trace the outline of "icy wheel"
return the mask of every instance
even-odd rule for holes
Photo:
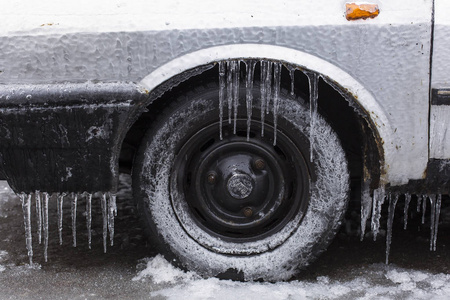
[[[218,87],[213,85],[205,90],[192,92],[164,111],[147,133],[135,162],[133,173],[134,193],[146,223],[154,238],[166,255],[176,258],[179,265],[207,276],[221,276],[249,280],[263,279],[272,281],[288,279],[300,268],[306,266],[326,247],[336,231],[347,203],[348,185],[348,175],[346,159],[338,138],[325,121],[318,116],[314,138],[314,162],[310,163],[309,111],[301,98],[295,99],[284,94],[280,94],[275,147],[274,142],[275,133],[273,115],[268,113],[264,122],[254,116],[260,116],[260,100],[255,98],[249,135],[246,110],[238,111],[235,130],[233,121],[224,120],[220,138]]]

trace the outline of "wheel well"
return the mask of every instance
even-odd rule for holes
[[[321,76],[319,80],[318,107],[320,113],[329,123],[336,132],[340,138],[349,163],[349,168],[351,179],[352,199],[359,199],[362,180],[370,181],[372,189],[378,186],[380,175],[380,162],[382,158],[376,140],[376,135],[364,111],[350,95],[346,95],[345,91],[326,78]],[[211,82],[219,82],[218,63],[208,67],[197,69],[193,72],[188,70],[189,76],[181,75],[170,82],[163,83],[164,87],[157,92],[158,96],[150,104],[147,111],[143,113],[129,130],[122,145],[119,162],[120,172],[131,173],[134,156],[145,133],[161,110],[166,106],[192,88],[201,86]],[[294,72],[294,93],[301,95],[305,99],[309,99],[309,84],[307,71],[283,62],[281,81],[281,87],[289,91],[291,90],[292,79],[291,72]],[[254,79],[259,80],[260,69],[259,64],[256,64]],[[244,77],[245,67],[243,60],[241,60],[241,82]]]

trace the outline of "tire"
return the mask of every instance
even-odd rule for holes
[[[219,105],[217,84],[192,91],[165,109],[147,132],[136,157],[133,168],[133,188],[137,204],[153,240],[166,257],[185,269],[194,271],[206,277],[214,276],[242,280],[261,280],[272,281],[287,280],[315,259],[327,246],[336,233],[348,202],[349,178],[346,158],[338,137],[324,119],[318,115],[313,139],[314,151],[314,163],[310,163],[310,113],[303,99],[290,96],[284,91],[280,94],[277,127],[277,141],[274,147],[274,122],[272,113],[265,115],[264,137],[261,133],[259,91],[255,91],[251,129],[247,142],[247,115],[243,106],[238,114],[236,135],[233,131],[233,121],[229,124],[226,112],[228,107],[224,108],[226,117],[223,122],[223,140],[219,136]],[[246,92],[241,90],[241,100]]]

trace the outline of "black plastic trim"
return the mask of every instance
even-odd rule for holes
[[[33,192],[37,190],[44,192],[107,192],[116,190],[118,178],[118,157],[124,136],[140,113],[146,109],[145,104],[148,98],[146,91],[134,83],[121,82],[117,83],[88,83],[44,85],[0,85],[0,172],[15,192]]]

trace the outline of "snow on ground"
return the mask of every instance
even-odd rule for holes
[[[143,260],[138,266],[141,270],[132,281],[150,281],[156,285],[157,290],[151,293],[151,297],[162,297],[176,300],[189,298],[190,299],[256,299],[260,300],[318,299],[448,299],[450,292],[450,275],[442,274],[433,274],[425,272],[398,268],[393,265],[373,264],[363,269],[357,269],[353,271],[353,278],[349,280],[332,280],[325,276],[317,277],[315,281],[296,281],[276,283],[244,282],[235,282],[227,280],[220,280],[216,278],[204,279],[191,272],[185,272],[174,267],[161,256],[157,255],[156,257]]]
[[[1,264],[6,260],[8,253],[6,251],[2,250],[0,250],[0,273],[4,271],[6,270],[4,269],[6,269],[4,265]]]

